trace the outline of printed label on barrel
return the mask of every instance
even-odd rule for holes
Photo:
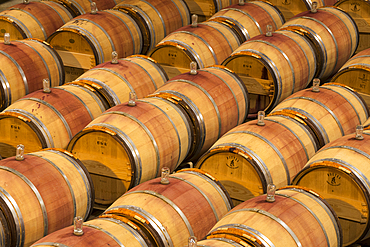
[[[337,186],[341,185],[341,180],[340,182],[341,176],[333,172],[327,174],[328,178],[327,183],[332,186]]]
[[[211,155],[201,162],[201,164],[197,164],[199,168],[213,175],[221,182],[228,192],[233,201],[234,205],[236,205],[242,202],[259,195],[263,194],[263,188],[261,180],[258,173],[254,167],[243,157],[238,154],[229,152],[218,152]]]

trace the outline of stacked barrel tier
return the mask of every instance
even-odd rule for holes
[[[283,1],[273,0],[268,1],[270,2],[276,6],[282,13],[286,21],[291,20],[289,19],[294,18],[294,16],[306,11],[309,11],[314,8],[326,6],[333,6],[339,0],[320,0],[316,1],[310,0],[298,0],[294,1],[286,0]],[[316,7],[315,5],[316,2]]]
[[[258,35],[266,33],[266,27],[271,24],[272,30],[276,30],[280,28],[285,22],[285,20],[278,8],[274,5],[269,2],[265,1],[250,1],[246,2],[242,1],[241,3],[231,5],[220,10],[210,17],[208,20],[216,21],[232,27],[239,36],[242,43],[251,38]]]
[[[133,55],[125,58],[103,63],[85,72],[75,80],[66,84],[76,84],[89,86],[95,89],[95,93],[99,94],[107,103],[111,107],[129,101],[129,95],[131,92],[135,93],[138,98],[142,98],[152,93],[167,82],[168,78],[161,65],[151,58],[144,55]]]
[[[370,138],[370,134],[369,130],[364,130],[363,134],[356,132],[342,137],[327,144],[309,160],[302,171],[293,179],[293,184],[307,187],[318,192],[332,207],[338,216],[343,230],[344,246],[349,246],[362,240],[368,240],[370,232],[369,229],[369,173],[370,151],[369,146]]]
[[[368,82],[370,79],[370,49],[366,49],[358,53],[349,59],[339,70],[331,79],[332,82],[340,83],[351,87],[359,93],[366,103],[367,107],[370,107],[370,85]]]
[[[12,104],[0,113],[0,132],[2,133],[0,137],[0,153],[3,158],[7,157],[14,156],[16,152],[16,146],[20,143],[24,144],[26,153],[40,150],[44,148],[61,148],[65,149],[71,138],[84,128],[90,122],[104,111],[106,110],[102,102],[93,92],[86,88],[76,85],[64,85],[50,89],[50,93],[40,90],[36,91],[25,96]]]
[[[146,54],[150,50],[164,38],[172,32],[186,25],[190,24],[190,15],[188,7],[183,0],[151,0],[147,1],[143,0],[123,0],[113,8],[128,14],[136,21],[140,28],[143,35],[143,49],[142,54]]]
[[[104,215],[104,216],[93,219],[82,223],[82,225],[76,224],[73,226],[69,226],[47,235],[30,246],[35,247],[49,247],[54,246],[85,247],[95,246],[108,247],[120,247],[124,246],[137,247],[154,247],[150,242],[143,231],[134,222],[130,221],[123,217],[115,215]]]
[[[319,195],[314,191],[298,186],[289,186],[280,189],[273,193],[256,197],[236,206],[221,219],[217,223],[207,235],[207,239],[220,238],[238,239],[248,244],[242,246],[250,246],[254,247],[267,246],[285,247],[302,246],[319,246],[338,247],[342,246],[343,241],[342,230],[337,215],[331,206]]]
[[[215,16],[209,20],[204,22],[198,23],[197,18],[193,18],[193,23],[177,30],[168,35],[157,44],[155,48],[149,51],[148,55],[163,65],[170,78],[182,73],[189,71],[189,63],[195,61],[200,69],[209,66],[221,64],[227,57],[245,41],[248,30],[250,36],[265,32],[266,25],[261,27],[260,23],[264,24],[268,23],[274,27],[282,25],[282,21],[281,16],[274,7],[267,3],[259,1],[254,1],[243,5],[231,5],[230,9],[224,10],[228,13],[221,12],[226,16],[232,14],[231,9],[233,10],[235,21],[227,17]]]
[[[358,28],[359,32],[359,43],[355,53],[357,53],[369,48],[370,48],[369,38],[370,28],[370,3],[365,0],[343,0],[335,2],[334,6],[342,9],[346,12],[352,17],[356,24]]]
[[[66,148],[82,161],[89,171],[92,177],[96,193],[96,202],[104,206],[111,204],[125,192],[135,186],[143,182],[160,176],[162,167],[168,167],[173,171],[184,159],[189,151],[192,140],[190,121],[185,113],[174,104],[161,98],[154,97],[136,100],[133,107],[128,102],[120,104],[109,109],[92,121],[72,139]]]
[[[19,40],[29,38],[37,38],[43,40],[45,40],[55,31],[73,18],[70,12],[60,2],[42,1],[36,1],[32,2],[24,1],[23,3],[17,4],[1,12],[0,13],[0,27],[1,25],[0,39],[4,39],[4,34],[9,32],[11,40]]]
[[[160,97],[174,103],[179,107],[185,110],[191,120],[191,127],[193,131],[193,139],[190,151],[186,159],[188,161],[195,161],[207,150],[224,134],[231,129],[244,122],[248,114],[249,104],[248,92],[238,76],[233,72],[222,66],[214,66],[181,74],[173,78],[153,93],[146,97]]]
[[[183,246],[187,245],[189,237],[194,236],[198,239],[203,239],[215,224],[232,208],[232,204],[226,192],[216,178],[209,174],[197,169],[183,169],[176,173],[160,178],[153,179],[137,186],[123,195],[112,204],[102,215],[109,214],[117,215],[125,217],[137,224],[150,240],[153,246]]]
[[[86,220],[91,213],[94,197],[94,190],[91,179],[89,174],[81,162],[71,154],[64,150],[60,149],[44,149],[40,151],[24,154],[20,148],[17,156],[4,159],[0,161],[0,175],[1,179],[0,186],[0,224],[5,234],[0,234],[0,242],[5,243],[1,246],[29,246],[41,238],[53,232],[73,224],[74,217],[79,216]]]
[[[231,69],[241,77],[250,94],[250,112],[251,118],[256,115],[258,111],[270,112],[277,104],[292,94],[307,87],[313,78],[317,69],[316,58],[313,46],[308,42],[306,38],[292,31],[280,29],[274,32],[269,32],[264,35],[258,35],[246,41],[240,46],[226,59],[221,64]]]
[[[97,65],[111,60],[113,51],[117,52],[119,58],[141,53],[143,45],[141,32],[136,22],[127,14],[121,11],[111,9],[109,10],[98,11],[84,14],[76,17],[65,24],[48,37],[47,42],[56,49],[58,53],[61,57],[66,70],[66,74],[70,74],[71,69],[77,75],[75,78],[69,77],[65,79],[69,82],[82,74],[87,70],[92,68]]]
[[[64,70],[62,61],[57,52],[47,43],[43,41],[35,39],[26,39],[24,40],[12,41],[8,44],[4,43],[0,43],[0,112],[25,95],[43,88],[43,80],[48,79],[50,86],[58,86],[64,84]]]
[[[350,15],[342,9],[333,6],[329,7],[329,6],[303,12],[295,16],[284,24],[281,28],[291,30],[299,33],[311,42],[312,42],[317,60],[317,70],[315,76],[325,82],[331,78],[356,51],[359,41],[359,32],[356,24]]]
[[[305,122],[312,130],[319,141],[320,147],[345,135],[355,132],[357,125],[362,125],[369,117],[369,110],[361,96],[350,87],[336,83],[327,83],[318,87],[318,91],[311,89],[302,90],[290,96],[274,108],[271,114],[276,114],[285,113],[290,114],[293,118],[298,118]]]
[[[195,14],[195,15],[199,16],[199,20],[201,21],[205,21],[207,20],[216,13],[224,8],[238,3],[238,0],[184,0],[188,7],[191,15]]]
[[[221,23],[213,21],[205,22],[189,25],[175,31],[168,35],[157,44],[155,48],[150,51],[148,55],[160,63],[165,68],[166,72],[170,78],[190,70],[189,69],[190,62],[195,61],[199,69],[214,65],[218,65],[240,45],[240,40],[233,30]]]
[[[73,16],[74,17],[84,14],[88,13],[91,11],[92,3],[94,2],[95,7],[99,10],[105,10],[115,8],[113,7],[122,1],[120,0],[101,0],[97,1],[81,0],[46,0],[49,1],[57,2],[59,3],[66,7]]]
[[[249,199],[266,193],[268,184],[273,183],[278,187],[289,185],[294,176],[299,172],[319,148],[318,144],[314,137],[313,133],[303,121],[293,119],[282,114],[274,116],[267,116],[262,123],[257,120],[253,120],[240,125],[232,129],[216,141],[216,142],[196,163],[195,167],[210,173],[217,177],[227,190],[235,205],[239,204]]]

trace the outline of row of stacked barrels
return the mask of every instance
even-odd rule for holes
[[[114,87],[122,87],[118,83],[114,84],[110,79],[103,81],[106,75],[90,81],[91,74],[98,74],[97,71],[112,72],[112,78],[118,75],[114,68],[122,67],[127,68],[122,77],[127,81],[127,74],[144,75],[144,71],[135,73],[126,67],[132,60],[139,61],[160,67],[154,60],[144,56],[131,56],[133,57],[103,63],[75,81],[55,88],[38,91],[23,98],[18,105],[12,104],[2,115],[2,119],[7,119],[9,125],[4,125],[2,132],[10,136],[6,137],[12,140],[12,145],[2,143],[1,149],[6,151],[0,154],[5,158],[15,155],[16,143],[24,143],[28,140],[37,140],[26,143],[27,153],[34,148],[38,150],[59,143],[58,138],[63,141],[63,149],[67,145],[70,152],[62,152],[70,159],[75,155],[84,163],[74,167],[86,167],[89,172],[84,172],[85,179],[83,183],[89,197],[79,195],[85,199],[84,205],[89,205],[81,211],[88,212],[92,201],[109,205],[114,201],[116,206],[122,202],[115,202],[118,197],[130,189],[148,191],[147,185],[151,183],[150,179],[160,175],[161,168],[169,167],[172,172],[184,161],[189,160],[194,162],[228,131],[241,124],[246,120],[250,108],[247,90],[236,74],[224,67],[214,66],[179,75],[166,82],[163,70],[156,70],[162,82],[157,85],[151,77],[149,85],[156,90],[153,94],[146,92],[142,95],[138,94],[140,99],[132,102],[117,97],[117,92],[123,92],[122,88],[115,91]],[[170,215],[167,219],[172,222],[167,226],[159,225],[154,211],[145,215],[139,214],[152,207],[144,208],[146,203],[139,202],[146,199],[139,196],[137,204],[119,211],[121,216],[110,216],[113,212],[108,210],[102,218],[108,218],[116,224],[127,227],[127,218],[132,217],[129,225],[140,225],[139,229],[148,233],[140,235],[149,246],[172,246],[171,241],[176,242],[175,246],[187,245],[185,239],[191,235],[196,235],[200,240],[209,229],[202,229],[200,234],[192,229],[193,225],[185,220],[185,229],[188,229],[189,235],[179,236],[180,243],[172,236],[186,231],[170,233],[163,230],[171,231],[178,226]],[[53,226],[48,226],[47,222],[52,220],[45,216],[60,212],[64,206],[48,211],[50,206],[43,208],[44,202],[38,202],[41,206],[43,219],[38,215],[29,220],[19,216],[28,215],[28,204],[24,208],[14,207],[2,212],[2,229],[12,229],[16,234],[9,235],[9,231],[4,231],[5,242],[21,246],[25,243],[29,244],[44,235],[56,230],[55,224],[60,228],[64,224],[49,223]],[[331,103],[345,107],[334,119],[340,130],[340,134],[335,133],[333,138],[354,132],[356,125],[364,123],[368,116],[367,110],[360,110],[364,106],[360,99],[353,95],[352,91],[342,86],[324,86],[320,92],[330,88],[329,92],[334,91],[339,95],[329,97],[330,100],[344,94],[346,98],[352,98],[348,104],[342,103]],[[314,110],[309,117],[303,118],[312,127],[306,128],[305,132],[312,132],[316,134],[308,134],[308,139],[321,140],[309,145],[317,145],[313,150],[317,151],[323,144],[333,140],[324,132],[331,130],[332,122],[328,130],[320,126],[328,121],[328,115],[324,116],[322,122],[310,117],[317,112]],[[283,165],[265,169],[262,173],[268,172],[267,183],[274,183],[285,176],[289,181],[300,168],[296,165],[293,169],[283,158]],[[212,233],[213,238],[226,237],[229,242],[242,238],[252,246],[268,245],[272,240],[267,240],[263,237],[254,235],[250,228],[246,231],[242,231],[244,237],[237,237],[231,238],[230,233]],[[253,151],[240,151],[234,147],[226,147],[232,156],[236,152],[244,158],[251,164],[264,163]],[[366,213],[362,213],[360,222],[363,228],[357,228],[354,242],[366,236],[367,230]],[[93,235],[95,230],[99,230],[108,234],[108,230],[103,230],[108,221],[100,219],[87,225]],[[74,240],[66,238],[65,232],[59,232],[55,241],[84,241],[91,244],[91,240],[73,237],[73,231],[70,232]],[[17,201],[10,196],[9,192],[4,190],[1,200],[5,208]],[[32,182],[20,175],[21,171],[13,172],[18,168],[2,169],[15,174],[22,178],[23,182],[34,185],[41,182]],[[206,223],[197,221],[209,218],[201,216],[196,216],[195,223],[209,227],[215,224],[215,220]],[[234,169],[238,168],[235,164],[238,160],[224,153],[228,165]],[[295,119],[304,114],[294,106],[289,113]],[[240,192],[240,188],[235,188],[227,180],[225,185],[230,195],[232,191]],[[36,223],[42,226],[42,233],[35,233],[37,228],[33,224],[36,218],[44,222]],[[32,191],[23,195],[35,194],[38,200],[44,197],[35,192],[34,186],[29,186]],[[136,85],[129,84],[124,86],[130,88],[124,93],[126,98],[130,91],[138,91],[133,89]],[[231,202],[229,206],[214,218],[218,221],[230,208]],[[260,194],[267,192],[267,184],[259,185]],[[327,240],[328,246],[340,246],[341,240],[332,242]],[[192,199],[183,198],[188,203],[187,207],[194,208]],[[88,213],[75,212],[70,215],[81,215],[85,220]],[[35,246],[48,245],[44,242],[52,242],[52,235],[50,240],[41,241]],[[311,150],[305,152],[306,159],[314,154]],[[209,27],[218,25],[206,23],[196,25]],[[346,234],[353,228],[354,224],[350,226],[346,225]],[[366,203],[362,203],[361,213],[366,211]],[[352,235],[346,239],[346,244],[352,243]],[[9,186],[10,182],[4,181],[2,189]],[[176,197],[185,194],[179,189],[176,193]],[[137,186],[146,180],[150,180],[141,188]],[[67,206],[75,208],[77,199],[72,198],[73,206]],[[348,111],[353,108],[356,113],[349,116]],[[342,119],[347,114],[346,125],[341,123]],[[181,214],[182,210],[174,206],[176,213]],[[29,160],[27,156],[24,160],[20,159],[15,164]],[[340,232],[336,227],[332,226],[336,235]],[[130,228],[129,232],[137,237],[136,232]],[[217,173],[217,177],[222,175],[215,168],[211,168]],[[142,89],[148,90],[148,85],[141,85]],[[150,222],[150,229],[146,228],[145,222]],[[216,81],[217,85],[210,85],[209,81]],[[54,191],[51,201],[55,201],[56,196]],[[285,120],[288,113],[284,113],[281,118]],[[160,192],[152,193],[157,196],[162,193],[163,187]],[[330,116],[337,115],[331,112],[336,110],[330,109]],[[236,130],[236,132],[253,132],[250,130],[246,131]],[[253,181],[253,178],[247,178],[245,182]],[[84,123],[79,123],[77,119],[83,119]],[[236,138],[232,135],[231,141],[235,142]],[[153,210],[157,211],[163,207],[159,206]],[[292,237],[297,244],[297,236]],[[275,169],[280,171],[275,176]],[[87,102],[93,106],[86,107]],[[63,115],[68,111],[70,116]],[[120,231],[113,227],[112,231]],[[160,233],[155,229],[163,229]],[[44,156],[38,153],[34,156]],[[278,154],[278,159],[284,157]],[[3,160],[10,162],[11,158]],[[268,209],[258,209],[261,212]],[[78,107],[79,103],[85,108]],[[281,175],[282,169],[286,174]],[[290,182],[283,182],[280,186]],[[286,30],[277,30],[282,33]],[[283,137],[284,140],[292,137]],[[184,33],[190,32],[183,29]],[[76,98],[77,103],[72,102]],[[352,216],[346,219],[356,218]],[[3,215],[12,216],[7,218]],[[340,171],[344,169],[341,165]],[[70,190],[71,186],[67,181]],[[44,121],[49,121],[46,125]],[[236,229],[231,227],[231,231]]]
[[[199,162],[195,164],[203,170],[181,170],[175,174],[166,182],[159,178],[149,180],[134,187],[120,197],[97,219],[85,223],[79,231],[86,230],[88,234],[75,233],[70,226],[38,240],[34,246],[49,246],[57,243],[63,245],[84,243],[89,244],[96,240],[96,232],[103,235],[99,240],[111,239],[118,243],[134,244],[123,241],[140,241],[141,246],[183,246],[191,235],[201,239],[208,233],[208,238],[223,238],[241,243],[248,242],[250,246],[278,246],[279,241],[286,243],[287,239],[293,238],[291,245],[306,246],[342,246],[342,241],[347,245],[367,235],[366,208],[366,159],[370,156],[366,152],[366,134],[361,138],[348,135],[330,142],[318,152],[314,152],[320,146],[318,134],[332,138],[353,132],[357,125],[369,118],[368,110],[355,92],[339,84],[324,84],[323,86],[301,91],[281,103],[271,115],[241,124],[221,137],[210,151],[213,161]],[[45,155],[49,150],[35,152],[2,160],[7,168],[3,169],[28,184],[31,190],[28,194],[12,194],[13,190],[5,191],[1,198],[7,206],[11,205],[15,208],[9,209],[12,220],[18,220],[14,227],[17,231],[17,241],[28,242],[27,238],[39,230],[38,234],[44,234],[53,221],[45,216],[54,214],[46,207],[41,230],[34,225],[35,220],[29,221],[27,217],[30,204],[19,203],[20,207],[14,201],[21,202],[25,195],[36,197],[35,204],[48,205],[47,200],[40,202],[42,190],[35,189],[32,185],[39,186],[40,181],[25,178],[21,175],[38,168],[31,165],[32,158],[43,157],[46,168],[52,162],[51,170],[60,162],[53,162],[52,156]],[[327,173],[331,174],[330,183],[336,190],[330,189],[336,200],[330,202],[337,207],[335,212],[341,212],[343,204],[346,202],[344,213],[349,219],[342,233],[341,227],[348,218],[339,218],[325,202],[312,191],[296,187],[289,189],[283,188],[276,194],[276,203],[267,202],[262,194],[269,191],[269,186],[258,194],[255,199],[241,203],[231,211],[235,188],[229,188],[229,182],[238,182],[238,179],[222,177],[225,167],[231,168],[236,177],[249,176],[240,180],[243,186],[252,190],[253,186],[261,188],[265,181],[269,184],[276,183],[278,187],[290,182],[277,183],[295,175],[311,156],[307,166],[296,178],[307,176],[310,178],[301,180],[308,188],[321,182],[314,192],[325,186]],[[87,205],[92,202],[91,193],[78,192],[85,197],[81,215],[86,215]],[[207,181],[195,182],[193,178],[183,177],[177,173],[190,173]],[[315,133],[315,128],[303,123],[307,117],[306,123],[315,122],[324,128]],[[330,153],[326,156],[321,153],[328,148],[338,152],[337,157]],[[93,188],[88,178],[79,189]],[[293,109],[300,112],[303,120],[299,121],[292,113]],[[219,182],[206,171],[210,170],[222,178]],[[362,210],[353,209],[351,213],[347,211],[349,206],[355,207],[359,203]],[[56,188],[42,178],[41,185]],[[276,231],[265,226],[273,223],[278,225]],[[260,215],[265,219],[261,225],[256,224]],[[307,228],[312,229],[313,237],[307,237]],[[4,181],[4,188],[8,188],[11,181]],[[11,225],[7,217],[2,226]],[[229,141],[230,135],[235,145],[231,147]],[[357,220],[353,223],[357,216],[361,218],[361,225]],[[360,166],[356,162],[359,158],[363,159]],[[132,108],[140,107],[138,100]],[[349,153],[341,153],[342,146]],[[221,150],[219,143],[227,146]],[[340,104],[337,104],[338,97],[342,97]],[[135,235],[129,238],[121,234]],[[73,201],[75,209],[78,198]],[[69,162],[74,155],[64,152],[70,156]],[[114,110],[114,114],[125,114]],[[359,154],[353,158],[351,152]],[[280,237],[283,233],[287,234],[286,238]],[[27,231],[31,224],[33,231]],[[26,234],[20,234],[23,227]],[[320,107],[327,113],[319,112]],[[130,115],[134,115],[135,110],[131,110]],[[58,211],[59,217],[61,208],[67,207],[63,205]],[[203,157],[210,158],[207,152]],[[38,214],[36,219],[43,220]],[[289,114],[283,114],[287,108]],[[80,173],[87,177],[89,173]],[[288,208],[282,211],[282,205]],[[331,128],[338,123],[338,128]],[[341,180],[336,182],[331,177]],[[261,175],[253,177],[252,173]],[[117,106],[125,108],[125,104]],[[75,166],[82,170],[83,166]],[[211,181],[212,185],[206,185]]]
[[[190,13],[185,2],[177,1],[145,3],[145,1],[133,3],[127,0],[115,5],[112,9],[87,11],[85,6],[79,15],[72,19],[63,18],[51,27],[46,26],[54,22],[49,21],[44,13],[50,13],[56,9],[46,11],[47,6],[59,3],[45,1],[20,4],[5,11],[1,19],[4,24],[0,34],[10,33],[10,39],[33,38],[45,40],[57,51],[52,62],[43,62],[48,74],[42,70],[44,78],[49,78],[51,86],[61,85],[60,81],[70,82],[83,73],[97,65],[110,60],[113,50],[121,58],[134,54],[147,54],[163,65],[173,65],[177,68],[188,68],[189,61],[197,61],[199,68],[222,63],[239,74],[243,75],[262,76],[252,74],[248,71],[235,71],[237,69],[242,70],[246,67],[252,67],[249,61],[240,68],[235,67],[233,62],[223,62],[229,55],[245,41],[257,35],[263,34],[267,25],[272,25],[272,31],[280,28],[289,14],[281,11],[270,3],[259,1],[242,2],[239,6],[235,4],[230,7],[211,16],[208,21],[190,26]],[[271,83],[279,84],[280,82],[272,82],[271,71],[262,72],[263,79],[246,83],[251,83],[252,92],[257,91],[256,96],[259,102],[265,101],[269,103],[271,96],[276,102],[280,99]],[[17,64],[17,53],[13,54],[3,54],[8,64],[10,59],[14,63],[12,76],[20,77],[19,81],[24,84],[25,90],[18,93],[24,95],[36,88],[41,89],[41,80],[32,78],[23,72],[23,63]],[[12,90],[19,85],[11,85],[12,80],[7,79],[12,75],[2,75],[2,107],[6,107],[20,97],[16,93],[12,94]],[[329,34],[324,37],[324,44],[315,39],[316,35],[312,34],[314,47],[319,47],[316,55],[320,58],[318,62],[321,67],[326,63],[326,58],[330,64],[334,58],[326,57],[326,52],[331,54],[336,51],[329,51],[325,43],[330,39]],[[48,68],[49,63],[55,64],[62,60],[63,65],[56,64],[61,75],[57,78],[51,78],[53,68]],[[339,21],[348,26],[348,32],[353,35],[353,28],[347,19],[336,12],[331,15],[338,15]],[[353,36],[344,41],[356,47],[357,41]],[[78,4],[68,3],[63,4],[70,9],[75,9]],[[217,10],[232,3],[217,3]],[[337,49],[345,50],[341,43],[333,44]],[[318,6],[333,5],[329,2],[319,2]],[[297,27],[288,26],[296,32],[300,32]],[[101,3],[97,5],[103,9],[108,7]],[[39,34],[30,32],[37,29],[41,30]],[[303,41],[291,38],[300,45]],[[343,59],[347,59],[347,54],[340,54]],[[64,16],[58,12],[55,17]],[[312,51],[303,50],[303,52],[312,53]],[[296,6],[301,11],[303,6]],[[166,72],[172,77],[173,73]],[[44,53],[40,53],[42,58]]]

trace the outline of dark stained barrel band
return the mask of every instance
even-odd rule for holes
[[[290,235],[293,239],[295,243],[296,243],[298,247],[303,247],[299,239],[294,232],[284,221],[272,214],[264,210],[263,210],[256,208],[243,208],[231,212],[225,215],[228,215],[239,212],[246,211],[254,212],[260,214],[269,218],[281,225]]]
[[[267,237],[265,235],[258,231],[246,225],[242,224],[227,224],[219,226],[211,232],[209,233],[211,234],[219,230],[225,229],[226,233],[228,230],[229,229],[237,229],[247,233],[248,234],[252,235],[254,237],[263,244],[262,245],[262,246],[271,247],[275,247],[274,243]]]
[[[16,201],[15,200],[4,188],[0,187],[0,198],[3,200],[13,217],[16,230],[16,245],[17,247],[24,246],[25,238],[25,226],[22,214]]]
[[[36,117],[32,114],[28,112],[21,109],[9,109],[4,111],[5,113],[8,112],[14,113],[28,117],[30,119],[33,126],[31,128],[35,131],[41,143],[43,143],[45,148],[48,148],[55,147],[53,138],[49,131],[43,123]],[[29,125],[31,126],[31,124],[27,124]]]
[[[0,54],[2,54],[12,61],[17,68],[19,72],[21,75],[25,88],[25,94],[29,94],[29,90],[27,78],[22,68],[13,57],[12,57],[8,54],[1,50],[0,49]]]
[[[139,151],[138,150],[135,144],[128,135],[118,128],[112,125],[103,123],[98,123],[89,125],[86,127],[92,127],[99,126],[104,127],[108,129],[113,131],[116,134],[129,150],[134,160],[134,164],[130,164],[135,166],[135,170],[136,176],[135,176],[133,181],[131,181],[132,187],[133,187],[141,183],[142,173],[142,168],[143,166]],[[156,169],[159,170],[159,168]]]
[[[255,171],[259,171],[259,174],[262,173],[263,177],[261,177],[261,181],[263,186],[265,187],[264,192],[267,188],[267,185],[273,183],[272,177],[270,172],[267,166],[263,160],[252,150],[245,146],[237,143],[225,143],[213,146],[210,150],[215,149],[221,147],[232,147],[240,150],[244,153],[248,154],[257,165],[253,164],[254,163],[248,162],[257,170]],[[263,182],[265,179],[265,185]]]
[[[142,208],[130,205],[121,205],[107,209],[109,210],[120,209],[120,208],[127,209],[138,214],[142,217],[149,222],[150,226],[152,226],[156,232],[157,233],[158,233],[161,240],[165,247],[174,247],[174,245],[170,236],[166,229],[162,224],[161,222],[148,212],[143,209]],[[128,194],[132,192],[126,192],[123,196],[124,196]]]
[[[13,24],[18,30],[21,29],[20,31],[24,32],[22,33],[21,33],[23,38],[33,38],[32,34],[31,33],[26,25],[24,25],[24,23],[18,19],[12,16],[4,14],[1,14],[0,17],[2,19],[4,19]]]

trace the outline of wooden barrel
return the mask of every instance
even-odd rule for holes
[[[223,23],[232,27],[238,33],[241,38],[242,43],[251,38],[258,35],[266,33],[266,29],[267,25],[272,25],[272,31],[274,31],[281,27],[285,21],[284,18],[278,8],[277,8],[269,2],[261,1],[248,1],[242,5],[238,4],[234,4],[224,8],[217,12],[209,18],[209,20],[216,21]]]
[[[262,195],[249,200],[235,207],[216,223],[206,238],[222,235],[233,236],[245,241],[251,246],[255,247],[264,246],[274,246],[278,247],[291,246],[319,246],[338,247],[342,246],[342,230],[336,214],[330,205],[314,191],[298,186],[290,186],[279,189],[275,194],[275,202],[266,202],[266,195]]]
[[[194,136],[191,148],[186,160],[195,160],[201,156],[211,145],[225,133],[243,122],[248,114],[249,104],[248,93],[240,79],[233,72],[222,66],[214,66],[199,70],[198,69],[197,74],[184,73],[173,78],[148,97],[154,96],[163,98],[175,103],[184,109],[190,117]]]
[[[341,84],[349,86],[358,92],[365,101],[367,106],[370,107],[370,87],[367,82],[370,78],[370,49],[366,49],[358,53],[349,59],[339,70],[331,79],[332,82],[341,83]]]
[[[154,48],[155,45],[172,32],[186,25],[190,24],[190,16],[188,7],[183,0],[123,0],[113,8],[127,13],[136,20],[143,34],[143,49],[142,54],[145,54],[149,51]]]
[[[357,125],[363,124],[369,117],[369,110],[361,96],[356,93],[353,89],[347,86],[335,83],[327,83],[319,87],[319,92],[315,92],[310,89],[302,90],[292,95],[283,101],[273,109],[272,114],[283,112],[289,113],[293,116],[301,119],[312,129],[320,143],[320,147],[338,138],[351,133],[354,133]]]
[[[233,29],[218,22],[213,21],[209,21],[197,24],[197,28],[190,25],[183,27],[168,35],[157,44],[158,45],[147,54],[163,66],[167,73],[170,79],[175,76],[189,70],[189,64],[194,60],[197,64],[198,68],[203,68],[214,65],[219,65],[225,59],[241,44],[239,38],[236,34]]]
[[[169,80],[161,65],[151,58],[144,55],[133,55],[122,59],[119,59],[117,64],[113,64],[112,62],[105,62],[87,71],[72,82],[66,84],[78,84],[90,86],[105,99],[110,107],[129,101],[129,93],[134,92],[138,98],[142,98],[152,93]]]
[[[84,0],[47,0],[50,1],[59,2],[59,3],[64,5],[65,7],[69,9],[69,10],[73,16],[74,17],[87,13],[91,12],[91,3],[94,1]],[[96,7],[99,10],[105,10],[115,8],[113,7],[122,1],[120,0],[98,0],[100,1],[95,1]]]
[[[295,120],[284,115],[266,116],[263,126],[257,125],[257,120],[253,120],[240,125],[232,129],[216,141],[198,160],[195,167],[215,175],[227,190],[235,205],[239,204],[249,199],[266,193],[268,184],[273,183],[278,187],[289,185],[294,176],[298,173],[318,149],[318,145],[311,130],[305,125],[303,121]]]
[[[287,97],[296,92],[305,88],[312,80],[316,70],[316,59],[314,50],[311,44],[302,36],[294,32],[279,29],[270,36],[264,35],[258,35],[246,41],[240,46],[226,59],[221,64],[231,69],[241,77],[250,94],[250,111],[251,117],[261,110],[269,112],[280,102]]]
[[[309,160],[302,171],[295,177],[292,183],[298,185],[307,187],[318,192],[332,206],[339,218],[343,231],[343,246],[349,246],[352,244],[369,238],[370,231],[369,218],[369,207],[370,191],[369,176],[370,150],[368,144],[370,141],[370,134],[369,130],[365,130],[363,136],[363,140],[356,139],[354,133],[342,137],[327,144]]]
[[[370,28],[370,5],[368,1],[364,0],[342,0],[337,2],[333,5],[341,9],[342,9],[352,17],[358,28],[359,34],[359,43],[355,53],[357,53],[369,48],[370,48],[369,38]]]
[[[78,16],[65,24],[46,39],[58,52],[63,60],[64,66],[69,67],[78,68],[85,71],[79,73],[79,75],[101,63],[112,60],[112,52],[116,51],[119,58],[126,57],[133,54],[139,54],[142,50],[142,36],[138,25],[129,15],[117,10],[109,10],[97,11],[96,14],[88,13]]]
[[[294,18],[295,15],[297,15],[301,13],[312,9],[313,2],[317,2],[317,7],[330,6],[334,5],[338,0],[320,0],[316,1],[310,0],[294,0],[296,1],[288,0],[279,1],[277,0],[271,0],[268,2],[270,2],[278,8],[282,13],[286,21],[291,20],[289,19]]]
[[[349,14],[339,8],[331,6],[333,7],[322,7],[316,10],[317,12],[306,11],[299,14],[282,25],[281,29],[286,28],[290,30],[295,30],[298,32],[303,32],[307,39],[314,44],[315,52],[317,59],[317,72],[314,76],[324,81],[328,79],[339,70],[348,59],[353,55],[357,48],[359,40],[358,28],[354,21]]]
[[[184,169],[168,177],[169,184],[161,184],[161,178],[152,179],[133,188],[116,200],[103,214],[115,214],[124,216],[138,225],[147,235],[152,242],[154,246],[182,246],[186,245],[189,237],[194,236],[198,239],[204,238],[213,225],[227,213],[231,209],[232,205],[227,193],[213,176],[198,169]]]
[[[184,0],[188,7],[189,7],[190,13],[191,15],[195,14],[199,17],[199,21],[207,21],[209,18],[222,9],[228,6],[239,3],[238,2],[238,0]]]
[[[35,1],[33,2],[16,4],[0,13],[0,38],[3,39],[5,33],[9,33],[11,40],[19,40],[27,38],[37,38],[43,40],[45,40],[55,31],[73,18],[69,11],[62,5],[56,2],[42,1]]]
[[[189,151],[192,140],[190,121],[185,113],[174,104],[161,98],[138,99],[135,106],[130,106],[126,102],[111,108],[92,121],[69,142],[67,149],[83,162],[92,176],[96,193],[95,197],[97,203],[105,205],[112,203],[121,195],[131,188],[143,182],[159,176],[162,167],[168,167],[173,171],[184,159]]]
[[[0,44],[0,112],[20,98],[30,93],[43,88],[43,79],[49,79],[50,86],[56,86],[64,84],[64,70],[62,61],[57,52],[47,43],[43,41],[35,39],[25,39],[27,40],[12,41],[10,45],[7,45],[3,43]]]
[[[66,148],[70,139],[86,126],[90,122],[104,111],[105,109],[101,101],[94,93],[87,89],[79,86],[65,85],[50,89],[52,93],[46,93],[41,90],[29,94],[15,102],[0,113],[0,132],[5,134],[0,135],[0,150],[1,156],[6,157],[14,156],[16,151],[16,146],[21,142],[25,147],[25,152],[32,152],[40,150],[44,148]]]
[[[117,216],[111,217],[108,215],[102,218],[100,217],[83,223],[83,235],[77,236],[73,234],[74,228],[71,226],[67,227],[48,235],[31,245],[33,247],[62,246],[78,246],[83,247],[96,246],[119,247],[125,246],[136,247],[153,247],[147,239],[147,238],[138,226],[132,222],[122,217]]]
[[[90,176],[82,163],[71,154],[64,150],[60,149],[45,149],[40,151],[25,154],[23,160],[17,160],[14,156],[0,161],[0,200],[1,210],[6,219],[8,227],[5,231],[10,231],[10,244],[5,246],[29,246],[36,241],[46,235],[68,226],[72,224],[74,217],[80,216],[85,220],[90,215],[94,198],[94,190]]]

